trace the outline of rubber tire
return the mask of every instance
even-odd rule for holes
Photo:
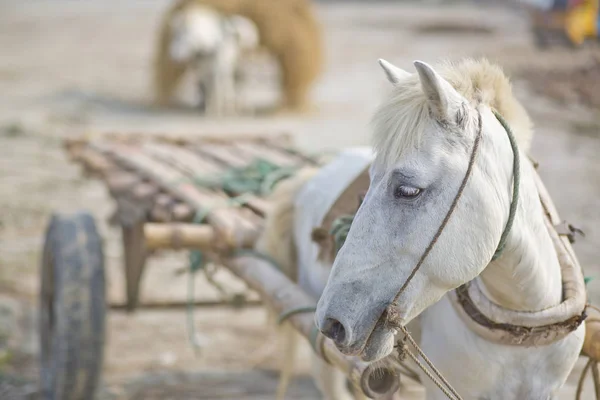
[[[99,384],[102,368],[105,337],[105,319],[106,313],[104,259],[101,239],[92,216],[85,212],[72,215],[54,215],[47,229],[42,260],[39,321],[41,358],[40,363],[40,398],[44,400],[93,400]]]

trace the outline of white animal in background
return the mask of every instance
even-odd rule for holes
[[[253,22],[244,17],[236,15],[230,16],[221,14],[209,7],[199,6],[185,8],[171,20],[172,38],[170,49],[170,54],[173,60],[179,63],[186,64],[195,76],[198,87],[200,98],[198,102],[200,107],[208,116],[222,116],[236,114],[239,108],[237,88],[240,71],[240,59],[244,52],[257,48],[259,44],[258,30]]]

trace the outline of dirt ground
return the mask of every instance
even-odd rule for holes
[[[537,125],[532,156],[541,163],[540,172],[564,218],[587,233],[575,246],[586,275],[600,278],[599,250],[600,236],[600,121],[597,102],[583,96],[566,98],[544,89],[558,80],[568,79],[597,58],[595,48],[536,50],[524,13],[505,6],[456,2],[447,3],[321,3],[317,8],[325,29],[328,67],[313,91],[314,110],[304,115],[285,114],[218,120],[203,118],[186,106],[162,111],[149,108],[150,63],[157,25],[167,0],[80,2],[61,0],[51,2],[7,0],[0,2],[0,241],[0,399],[16,396],[13,387],[35,393],[37,345],[36,316],[39,260],[45,226],[52,212],[85,209],[95,214],[105,239],[110,302],[124,301],[119,232],[105,223],[114,206],[101,183],[85,178],[77,167],[69,163],[61,147],[61,139],[91,132],[111,131],[185,134],[189,135],[292,132],[299,147],[310,152],[368,143],[369,117],[387,86],[376,60],[383,57],[410,71],[413,59],[429,61],[483,55],[502,64],[515,78],[515,88]],[[197,309],[195,323],[203,349],[196,357],[187,339],[184,310],[144,310],[132,315],[114,311],[109,317],[102,399],[205,399],[228,398],[263,399],[273,398],[278,360],[274,333],[268,328],[265,310],[254,307],[238,311],[222,307]],[[163,253],[152,259],[143,281],[143,302],[185,301],[187,278],[174,273],[186,263],[185,253]],[[314,386],[307,377],[309,349],[304,348],[297,367],[300,378],[293,386],[289,399],[317,398]],[[201,299],[217,299],[217,293],[198,278]],[[600,279],[590,282],[590,300],[600,305]],[[576,378],[574,373],[560,398],[573,398]],[[220,277],[235,291],[243,287],[225,274]]]

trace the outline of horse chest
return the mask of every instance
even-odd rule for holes
[[[520,399],[548,399],[562,386],[578,357],[577,347],[582,343],[585,329],[583,326],[562,340],[550,345],[538,347],[527,347],[502,345],[490,342],[478,336],[467,327],[456,313],[447,296],[425,311],[420,318],[422,334],[421,345],[425,352],[465,399]],[[427,392],[427,399],[442,399],[441,392],[427,379],[423,379]]]

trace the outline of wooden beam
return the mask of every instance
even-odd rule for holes
[[[159,223],[146,223],[144,226],[144,235],[147,248],[151,250],[168,248],[171,249],[199,249],[208,250],[213,248],[217,236],[214,229],[210,225],[202,224],[168,223],[169,224]]]
[[[314,330],[314,312],[304,312],[290,316],[289,321],[300,334],[310,341],[317,355],[344,372],[354,385],[370,398],[378,398],[395,392],[399,386],[399,374],[391,362],[383,361],[379,363],[369,364],[356,357],[347,356],[338,351],[333,342]],[[273,265],[265,260],[251,255],[242,255],[229,258],[223,260],[224,266],[248,284],[249,287],[257,291],[263,300],[269,304],[276,312],[281,313],[297,308],[315,306],[316,300],[306,294]]]

